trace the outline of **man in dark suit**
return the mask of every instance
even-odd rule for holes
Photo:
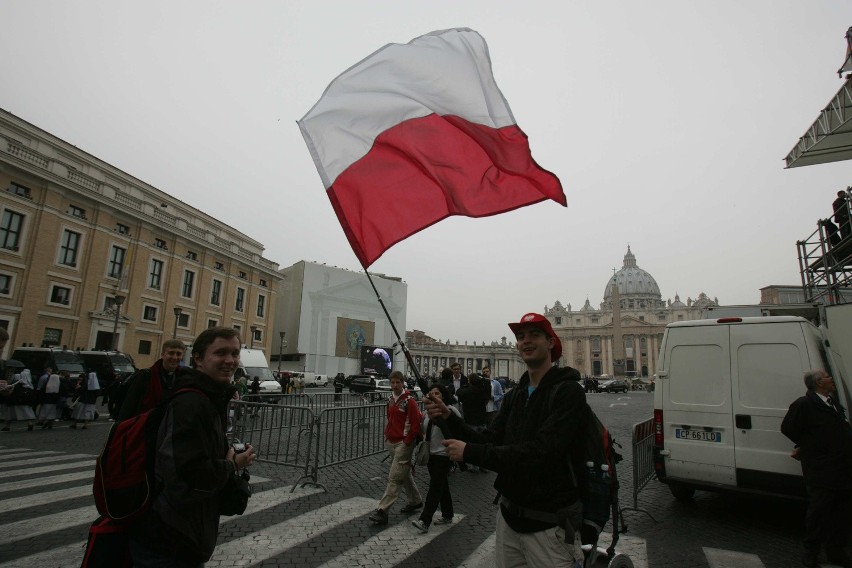
[[[449,381],[449,384],[446,385],[450,391],[450,394],[454,396],[462,388],[468,386],[469,382],[468,378],[462,374],[460,363],[456,362],[451,365],[452,376]]]
[[[796,444],[792,457],[801,460],[803,475],[809,499],[805,530],[803,565],[809,567],[818,567],[818,554],[823,544],[829,562],[848,568],[852,567],[852,559],[845,549],[852,525],[852,428],[846,419],[845,410],[836,399],[837,393],[833,378],[822,369],[805,372],[804,379],[807,390],[806,394],[792,403],[781,425],[781,432]]]

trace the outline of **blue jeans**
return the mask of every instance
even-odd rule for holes
[[[134,568],[203,568],[204,562],[190,562],[166,555],[148,548],[131,538],[129,542],[129,546]]]

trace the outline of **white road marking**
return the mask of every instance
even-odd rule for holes
[[[757,555],[746,553],[706,547],[701,547],[704,553],[710,568],[764,568],[765,566]]]
[[[98,513],[94,505],[78,508],[50,514],[50,515],[13,522],[0,525],[0,544],[9,544],[24,539],[49,533],[59,529],[90,524],[98,517]]]
[[[11,477],[41,473],[47,473],[59,470],[83,467],[88,467],[93,468],[96,462],[95,459],[87,461],[79,461],[55,464],[38,467],[22,469],[18,469],[7,471],[0,471],[0,479]]]
[[[37,553],[10,561],[0,563],[0,568],[19,568],[23,566],[30,568],[79,568],[85,550],[86,540]],[[322,492],[320,488],[310,488],[290,493],[292,486],[287,486],[257,493],[250,499],[245,515],[261,511],[286,502]],[[52,514],[40,518],[40,522],[46,525],[55,523],[56,515]],[[221,517],[220,525],[225,524],[240,517]],[[93,522],[98,515],[94,515],[83,519],[86,524]],[[0,501],[0,510],[5,510],[5,501]],[[0,533],[5,535],[4,528],[0,526]],[[234,566],[233,561],[227,566]]]
[[[453,525],[432,525],[427,533],[421,534],[412,526],[410,521],[417,517],[412,517],[393,526],[368,539],[359,545],[323,564],[320,568],[348,568],[359,565],[366,558],[374,559],[376,565],[389,565],[397,563],[415,553],[424,546],[462,520],[465,515],[455,515]],[[383,554],[388,555],[384,558],[379,556]]]
[[[375,498],[356,497],[337,502],[303,514],[217,546],[213,556],[206,566],[233,566],[235,557],[241,559],[240,565],[256,565],[312,538],[316,535],[330,528],[352,520],[370,511],[375,504]],[[352,564],[346,563],[347,568]]]
[[[93,471],[82,472],[62,475],[31,479],[22,481],[0,483],[0,493],[5,492],[44,486],[82,480],[91,480],[93,477]]]
[[[493,534],[484,541],[466,558],[462,562],[458,568],[492,568],[496,562],[495,554],[496,556],[496,534]]]
[[[57,454],[50,457],[44,457],[11,461],[3,461],[0,465],[0,469],[40,464],[53,463],[60,461],[66,461],[72,459],[92,458],[93,456],[89,454]],[[27,456],[28,458],[33,455],[37,455],[40,453],[32,453]],[[43,453],[54,453],[52,452],[40,452]],[[13,456],[16,457],[24,457],[22,456]]]
[[[79,486],[66,488],[53,491],[43,492],[36,494],[19,497],[11,498],[0,501],[0,510],[6,512],[49,504],[64,500],[67,500],[92,495],[92,489],[90,485]]]
[[[615,402],[617,403],[612,403],[608,406],[611,408],[615,406],[626,406],[629,404],[625,403],[621,403]]]

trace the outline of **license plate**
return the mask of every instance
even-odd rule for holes
[[[675,429],[675,437],[679,439],[713,442],[722,443],[722,433],[718,431],[690,430],[685,429]]]

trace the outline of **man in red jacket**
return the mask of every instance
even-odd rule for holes
[[[378,507],[368,518],[377,525],[388,524],[388,511],[398,497],[400,488],[406,493],[408,504],[400,511],[407,514],[423,507],[423,500],[414,482],[411,466],[411,460],[415,441],[420,433],[421,415],[415,399],[404,387],[404,375],[399,371],[393,371],[390,376],[390,384],[392,392],[387,405],[387,424],[385,428],[385,443],[391,462],[387,487]]]

